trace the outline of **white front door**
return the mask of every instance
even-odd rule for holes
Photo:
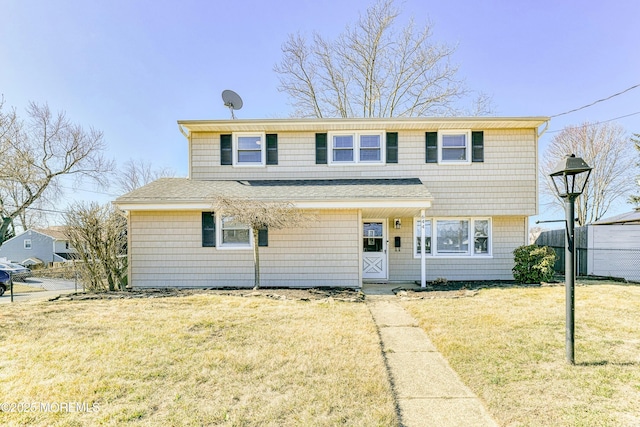
[[[364,220],[362,226],[362,239],[363,279],[388,279],[387,264],[387,253],[386,228],[387,220]]]

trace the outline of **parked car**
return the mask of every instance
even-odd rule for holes
[[[10,275],[4,271],[0,271],[0,296],[2,296],[9,287],[10,285]]]
[[[0,262],[0,271],[4,271],[12,276],[13,280],[25,281],[25,279],[32,276],[32,273],[30,269],[18,264],[4,262]]]

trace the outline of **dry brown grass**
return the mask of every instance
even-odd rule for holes
[[[484,289],[474,298],[421,300],[402,302],[408,311],[417,318],[433,342],[463,379],[486,403],[491,414],[504,426],[640,426],[640,286],[617,284],[601,284],[576,287],[576,317],[575,350],[576,366],[567,365],[565,355],[565,288],[561,287]]]
[[[13,284],[13,290],[14,294],[17,293],[38,292],[40,292],[44,291],[44,289],[24,284],[20,284],[15,282]],[[3,297],[9,297],[10,293],[10,289],[7,289]]]
[[[195,295],[181,298],[88,301],[6,305],[0,315],[2,351],[0,361],[0,395],[5,402],[85,402],[94,412],[0,412],[0,425],[159,425],[287,426],[296,425],[332,425],[389,426],[397,424],[394,402],[380,351],[376,330],[366,306],[360,303],[287,301],[212,295]]]

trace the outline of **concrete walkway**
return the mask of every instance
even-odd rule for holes
[[[395,296],[367,293],[365,290],[367,304],[378,327],[387,364],[400,411],[401,425],[406,427],[429,426],[448,427],[452,426],[469,427],[498,426],[486,411],[481,401],[469,388],[465,386],[440,353],[435,348],[426,334],[418,325],[416,320],[410,315],[395,301]]]

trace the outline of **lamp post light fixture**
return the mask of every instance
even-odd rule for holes
[[[572,154],[560,161],[550,176],[559,197],[563,199],[565,204],[566,224],[565,255],[565,279],[566,301],[566,354],[567,362],[572,365],[575,363],[574,354],[574,293],[576,272],[575,267],[575,242],[574,238],[575,220],[575,200],[583,193],[592,169],[583,159]]]

